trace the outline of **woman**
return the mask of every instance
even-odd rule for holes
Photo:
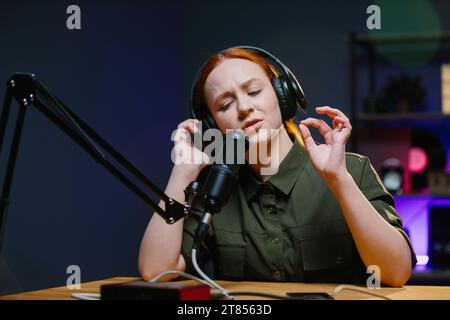
[[[291,118],[283,121],[278,100],[271,79],[278,76],[278,71],[256,52],[240,48],[231,48],[211,57],[201,69],[194,88],[194,100],[197,106],[203,106],[221,131],[232,129],[242,129],[252,145],[267,148],[268,152],[241,166],[239,181],[228,202],[214,218],[200,257],[201,265],[212,273],[216,279],[278,281],[364,283],[367,278],[366,267],[373,265],[380,267],[382,284],[399,287],[408,280],[415,262],[415,256],[410,241],[402,228],[401,220],[393,207],[393,199],[383,186],[367,158],[356,154],[345,153],[345,146],[352,128],[348,118],[338,109],[326,106],[315,108],[316,113],[328,116],[332,121],[332,129],[322,120],[311,118],[304,119],[297,128]],[[153,214],[142,241],[139,260],[139,269],[142,276],[147,279],[170,269],[193,272],[190,256],[195,229],[202,214],[201,205],[193,205],[190,217],[168,226],[161,217]],[[190,143],[188,135],[198,132],[197,119],[189,119],[179,124],[174,140],[176,149],[185,155],[195,153],[205,161],[201,164],[175,164],[165,192],[179,202],[184,201],[184,189],[193,180],[205,180],[208,157]],[[317,145],[311,137],[309,127],[317,128],[326,143]],[[277,168],[272,174],[264,168]],[[270,134],[264,136],[259,133],[264,130]]]

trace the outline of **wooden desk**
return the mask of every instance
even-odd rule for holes
[[[338,285],[334,284],[315,284],[293,283],[251,282],[240,282],[218,281],[219,284],[228,290],[233,291],[245,291],[260,292],[276,294],[285,294],[288,292],[330,292]],[[66,287],[61,287],[35,291],[28,292],[0,297],[1,300],[74,300],[71,296],[72,293],[78,293],[82,292],[89,293],[99,293],[101,284],[111,284],[136,280],[139,278],[118,277],[81,284],[81,289],[77,290],[70,290]],[[405,286],[401,288],[382,288],[375,291],[376,293],[384,295],[394,300],[450,300],[450,286]],[[337,300],[351,300],[374,299],[380,299],[362,293],[351,291],[341,291],[336,297]],[[237,299],[253,299],[253,297],[237,297]],[[186,282],[194,282],[190,280]]]

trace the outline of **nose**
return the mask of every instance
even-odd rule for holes
[[[239,97],[238,102],[237,108],[238,112],[240,118],[248,116],[246,115],[255,109],[254,108],[254,107],[250,100],[244,96],[245,97]]]

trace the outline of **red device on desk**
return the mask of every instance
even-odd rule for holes
[[[101,288],[101,299],[104,300],[211,300],[210,288],[209,286],[175,282],[158,282],[152,283],[142,280],[116,284],[102,285]]]

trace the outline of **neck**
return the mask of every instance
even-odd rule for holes
[[[278,171],[278,167],[292,147],[293,144],[283,124],[271,138],[266,141],[257,144],[257,146],[253,146],[255,150],[252,154],[256,155],[256,159],[249,159],[257,161],[247,161],[255,173],[259,176],[262,181],[266,181],[274,174]],[[249,149],[252,151],[252,145]]]

